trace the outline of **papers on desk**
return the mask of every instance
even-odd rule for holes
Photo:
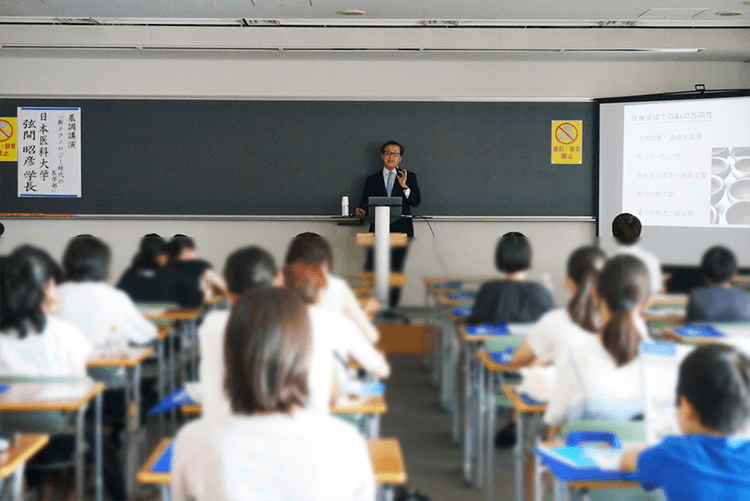
[[[499,335],[506,335],[511,334],[507,323],[484,323],[479,325],[467,326],[465,328],[467,335],[472,336]]]
[[[202,402],[201,385],[199,381],[194,382],[185,382],[184,387],[185,391],[189,397],[193,400],[194,403],[201,404]]]
[[[356,380],[348,380],[344,382],[343,381],[341,390],[343,394],[350,396],[363,396],[384,395],[384,383],[366,383]]]
[[[47,402],[50,401],[62,401],[77,400],[85,396],[91,389],[91,385],[84,385],[73,383],[59,383],[46,386],[36,395],[35,401],[36,400]]]
[[[196,403],[190,396],[185,389],[177,389],[167,395],[153,408],[148,412],[149,416],[157,415],[159,414],[184,405],[191,405]]]
[[[509,347],[502,351],[490,352],[490,357],[497,363],[502,365],[506,365],[510,364],[512,359],[515,348],[513,347]]]
[[[174,441],[172,441],[162,454],[157,460],[152,468],[152,473],[171,473],[172,460],[174,452]]]
[[[583,446],[567,446],[550,448],[542,446],[539,447],[547,457],[553,458],[567,465],[577,469],[590,468],[594,468],[605,471],[619,471],[620,459],[625,449],[619,449],[600,447],[593,445],[585,445]]]

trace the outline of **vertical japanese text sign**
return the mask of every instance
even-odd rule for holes
[[[18,136],[18,197],[81,197],[81,108],[18,108],[17,116]]]

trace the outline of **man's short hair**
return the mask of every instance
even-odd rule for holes
[[[716,343],[698,347],[686,357],[680,365],[677,389],[677,401],[683,396],[694,407],[703,426],[729,434],[733,434],[743,430],[747,424],[750,417],[750,358],[731,346]]]
[[[224,350],[225,374],[224,387],[234,413],[241,414],[291,412],[295,406],[305,407],[309,394],[308,379],[311,345],[311,328],[306,304],[298,295],[288,290],[276,288],[262,288],[246,292],[232,311],[224,336]]]
[[[530,244],[525,235],[519,232],[510,232],[503,235],[499,240],[496,249],[495,258],[495,262],[497,269],[506,273],[511,273],[526,270],[531,266],[531,259],[532,253]]]
[[[392,141],[388,141],[381,146],[381,151],[380,149],[381,154],[384,154],[387,146],[394,145],[398,146],[400,150],[400,156],[403,156],[405,151],[403,145],[395,141],[391,140]]]
[[[701,271],[712,283],[725,283],[730,281],[736,271],[737,263],[734,253],[729,249],[723,246],[714,246],[706,251],[703,256],[701,262]]]
[[[307,261],[327,266],[330,272],[333,268],[333,256],[331,247],[327,240],[318,234],[312,233],[303,233],[295,237],[291,242],[286,255],[284,264],[288,265],[298,261]]]
[[[642,225],[639,219],[635,216],[629,213],[622,213],[615,217],[612,224],[612,235],[622,244],[628,245],[636,242],[641,233]]]
[[[75,282],[90,281],[105,281],[108,277],[111,258],[111,251],[107,244],[98,238],[90,236],[78,236],[70,240],[63,256],[63,267],[66,280]]]
[[[227,258],[224,269],[224,277],[230,292],[238,295],[255,288],[265,286],[270,286],[278,271],[273,257],[265,250],[256,246],[249,246],[235,251]]]

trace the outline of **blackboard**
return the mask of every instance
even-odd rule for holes
[[[595,214],[596,173],[598,169],[598,105],[592,102],[271,101],[103,99],[0,99],[0,116],[16,117],[18,107],[81,107],[82,198],[72,199],[29,199],[17,197],[17,163],[0,163],[0,213],[22,213],[132,215],[338,215],[342,195],[349,195],[352,206],[359,203],[365,177],[381,169],[379,150],[382,143],[395,138],[406,147],[401,167],[417,174],[423,201],[414,214],[456,216],[590,216]],[[583,120],[583,152],[581,165],[551,165],[551,120]]]

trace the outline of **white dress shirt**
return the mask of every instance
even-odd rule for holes
[[[67,322],[51,316],[47,316],[45,326],[41,333],[27,333],[23,339],[18,337],[18,333],[15,329],[0,331],[0,376],[45,377],[84,377],[86,373],[86,362],[94,348],[77,327]]]
[[[54,314],[78,327],[92,344],[97,348],[105,347],[109,341],[127,340],[136,344],[145,344],[156,338],[157,327],[147,320],[126,293],[103,282],[84,281],[86,282],[66,282],[56,288],[62,305]]]
[[[175,443],[171,481],[171,494],[174,501],[193,499],[206,500],[239,500],[372,501],[375,497],[375,484],[373,470],[365,441],[354,427],[339,419],[323,413],[300,410],[290,415],[280,413],[248,416],[232,415],[226,421],[217,422],[202,418],[187,424],[178,432]]]

